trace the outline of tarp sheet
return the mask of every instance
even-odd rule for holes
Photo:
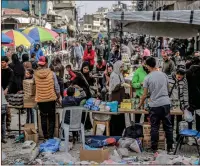
[[[124,12],[109,12],[106,17],[107,18],[114,21],[112,21],[112,28],[114,28],[119,25],[119,21],[123,23],[123,28],[124,32],[129,32],[142,34],[146,34],[154,36],[161,36],[177,38],[187,38],[192,37],[197,35],[197,34],[200,30],[200,10],[196,10],[192,11],[188,10],[178,10],[180,11],[175,10],[175,11],[146,11]]]

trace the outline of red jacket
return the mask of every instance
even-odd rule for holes
[[[90,54],[89,55],[87,48],[84,52],[83,60],[86,61],[88,61],[91,66],[94,66],[95,62],[94,60],[95,56],[95,54],[96,54],[94,50],[91,50]]]
[[[70,77],[71,75],[70,81],[72,81],[76,78],[76,74],[71,70],[69,72]]]

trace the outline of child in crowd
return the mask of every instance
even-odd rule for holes
[[[76,78],[76,74],[72,71],[71,66],[72,65],[68,65],[67,64],[66,69],[68,72],[70,77],[69,80],[72,81]]]
[[[62,106],[64,107],[75,106],[79,106],[81,101],[86,97],[86,94],[83,89],[77,86],[74,87],[69,87],[67,90],[67,96],[63,98],[65,99],[62,100]],[[76,97],[74,96],[75,94],[75,87],[80,91],[80,96]]]
[[[26,123],[29,123],[29,119],[31,119],[31,123],[34,123],[34,113],[33,109],[29,108],[31,109],[27,109],[27,116]],[[25,75],[25,79],[33,79],[33,77],[34,71],[31,69],[27,69]]]
[[[6,139],[5,141],[6,131],[6,118],[7,106],[7,102],[4,94],[3,87],[2,89],[2,93],[1,98],[2,96],[1,111],[1,142],[3,143],[7,143]]]
[[[106,65],[105,61],[100,58],[97,60],[96,71],[98,72],[105,71],[106,67]]]
[[[32,69],[35,70],[37,69],[38,65],[37,64],[36,55],[37,54],[33,53],[32,52],[30,61],[32,64]]]

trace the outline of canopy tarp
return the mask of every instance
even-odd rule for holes
[[[159,36],[177,38],[187,38],[195,36],[197,36],[197,34],[200,30],[200,10],[196,10],[192,11],[188,10],[175,10],[173,11],[145,11],[123,12],[109,12],[106,17],[107,18],[111,20],[112,20],[112,28],[117,28],[115,27],[120,25],[119,24],[121,21],[123,24],[123,31],[125,32],[129,32],[141,34],[146,34],[154,36]]]

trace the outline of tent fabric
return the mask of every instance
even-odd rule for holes
[[[109,12],[106,17],[107,18],[111,20],[114,25],[112,25],[112,29],[119,25],[119,21],[123,23],[123,31],[141,34],[146,34],[154,36],[159,36],[177,38],[187,38],[192,37],[197,35],[197,34],[200,30],[200,10],[196,10],[192,11],[188,10],[182,10],[176,11],[146,11],[124,12]]]

